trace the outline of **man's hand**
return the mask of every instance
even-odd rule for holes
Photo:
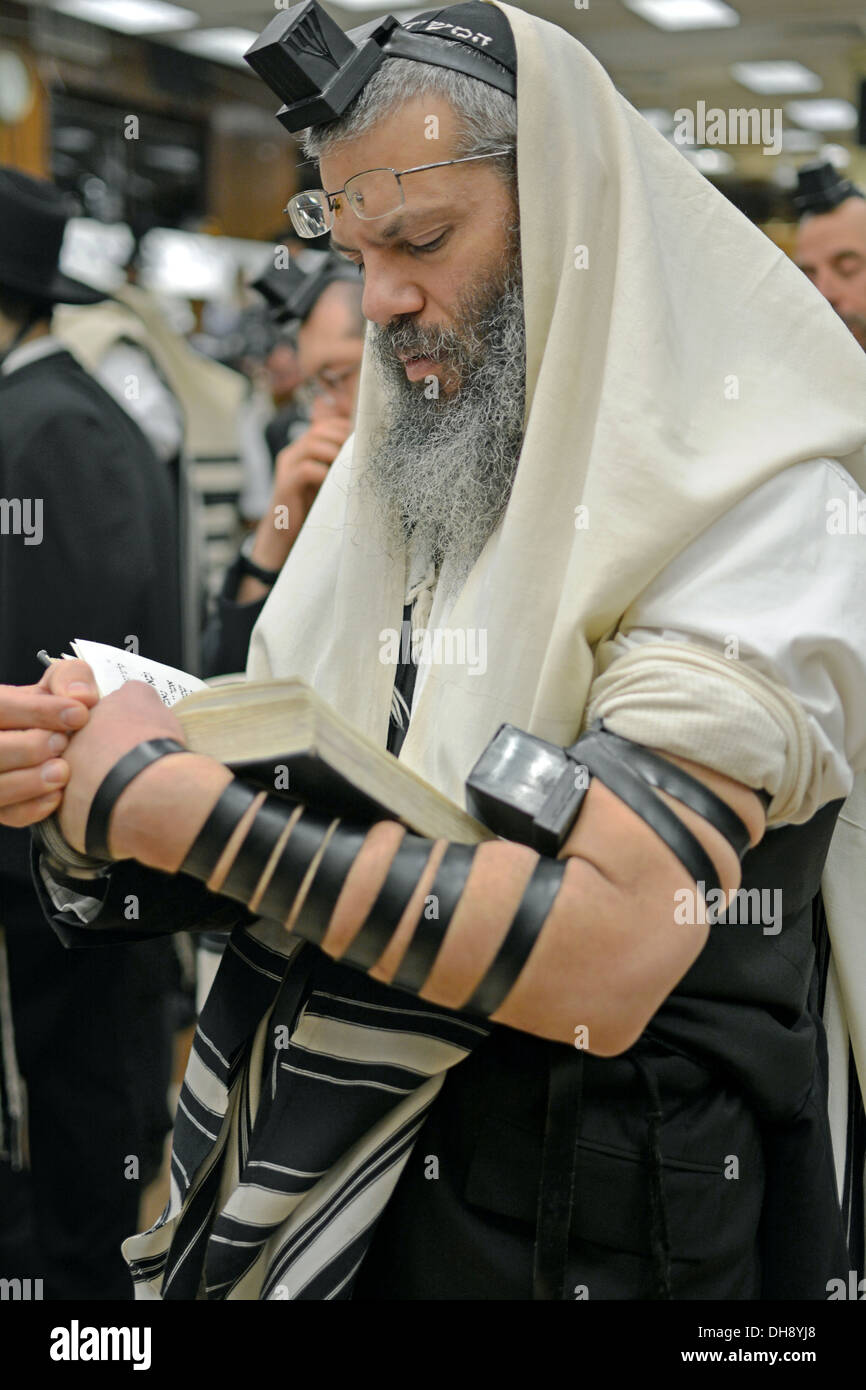
[[[179,720],[164,704],[153,688],[144,681],[130,681],[116,691],[100,700],[91,713],[88,722],[70,742],[66,754],[69,776],[58,819],[64,837],[73,848],[83,851],[86,825],[92,800],[102,781],[114,765],[127,753],[143,741],[167,737],[186,743]],[[110,847],[115,850],[115,836],[112,832]],[[146,770],[139,775],[145,778]]]
[[[45,819],[58,809],[69,775],[69,765],[64,757],[71,734],[88,723],[90,708],[97,702],[98,694],[90,668],[83,662],[75,660],[54,662],[37,684],[28,686],[0,686],[0,825],[16,828],[25,827]]]
[[[316,418],[315,408],[313,422],[303,436],[278,454],[276,459],[274,485],[268,508],[257,529],[251,557],[254,562],[269,570],[281,569],[296,539],[332,463],[352,431],[352,422],[344,417]],[[246,576],[239,587],[238,602],[252,602],[266,595],[269,589],[251,576]],[[275,522],[285,514],[277,508],[286,508],[289,526],[277,526]]]

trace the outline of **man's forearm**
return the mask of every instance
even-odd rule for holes
[[[623,885],[579,849],[564,865],[544,860],[528,847],[501,840],[476,847],[452,847],[469,867],[452,915],[443,922],[431,971],[417,992],[435,1004],[462,1009],[485,978],[513,924],[531,878],[558,875],[523,968],[503,1004],[492,1012],[493,1020],[557,1041],[573,1043],[578,1030],[586,1030],[588,1050],[606,1054],[626,1048],[704,947],[706,926],[672,927],[674,893],[688,878],[673,856],[629,809],[614,799],[613,837],[597,830],[605,844],[625,830],[635,841],[637,875],[626,869]],[[112,819],[111,852],[131,856],[171,873],[179,869],[223,790],[233,779],[225,767],[194,755],[174,755],[142,773],[119,799]],[[396,822],[381,822],[357,834],[357,844],[344,879],[334,893],[325,931],[313,937],[326,953],[353,965],[372,909],[402,851],[405,832]],[[408,836],[414,876],[390,937],[363,968],[389,984],[430,908],[429,898],[448,844]],[[302,909],[318,867],[313,863],[306,878],[296,867],[282,879],[275,863],[257,866],[249,882],[260,882],[261,888],[237,899],[304,935],[309,928]],[[227,880],[265,795],[251,799],[208,871],[207,886],[215,892],[237,893],[237,880]],[[292,841],[291,808],[285,807],[285,843]]]

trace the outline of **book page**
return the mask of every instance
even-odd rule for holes
[[[100,694],[105,696],[118,689],[129,680],[144,680],[153,687],[166,706],[170,707],[186,696],[207,688],[205,682],[192,675],[129,651],[104,644],[75,638],[71,645],[76,656],[88,663],[92,669]]]

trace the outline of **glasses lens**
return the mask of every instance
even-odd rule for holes
[[[294,196],[289,202],[287,209],[295,230],[301,237],[308,238],[318,237],[329,230],[331,223],[331,216],[327,196],[323,190],[309,190]]]
[[[345,186],[345,193],[351,207],[358,217],[364,220],[372,220],[383,217],[394,211],[402,205],[404,200],[402,188],[396,175],[389,169],[379,169],[364,172],[349,179]]]

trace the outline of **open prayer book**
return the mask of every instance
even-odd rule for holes
[[[471,844],[496,837],[490,830],[342,718],[302,680],[295,678],[256,682],[241,680],[209,686],[198,678],[125,650],[79,639],[71,644],[74,655],[90,664],[100,695],[108,695],[131,679],[149,682],[178,718],[191,751],[210,756],[230,766],[240,776],[272,792],[309,804],[320,811],[364,822],[382,818],[397,819],[417,834]]]

